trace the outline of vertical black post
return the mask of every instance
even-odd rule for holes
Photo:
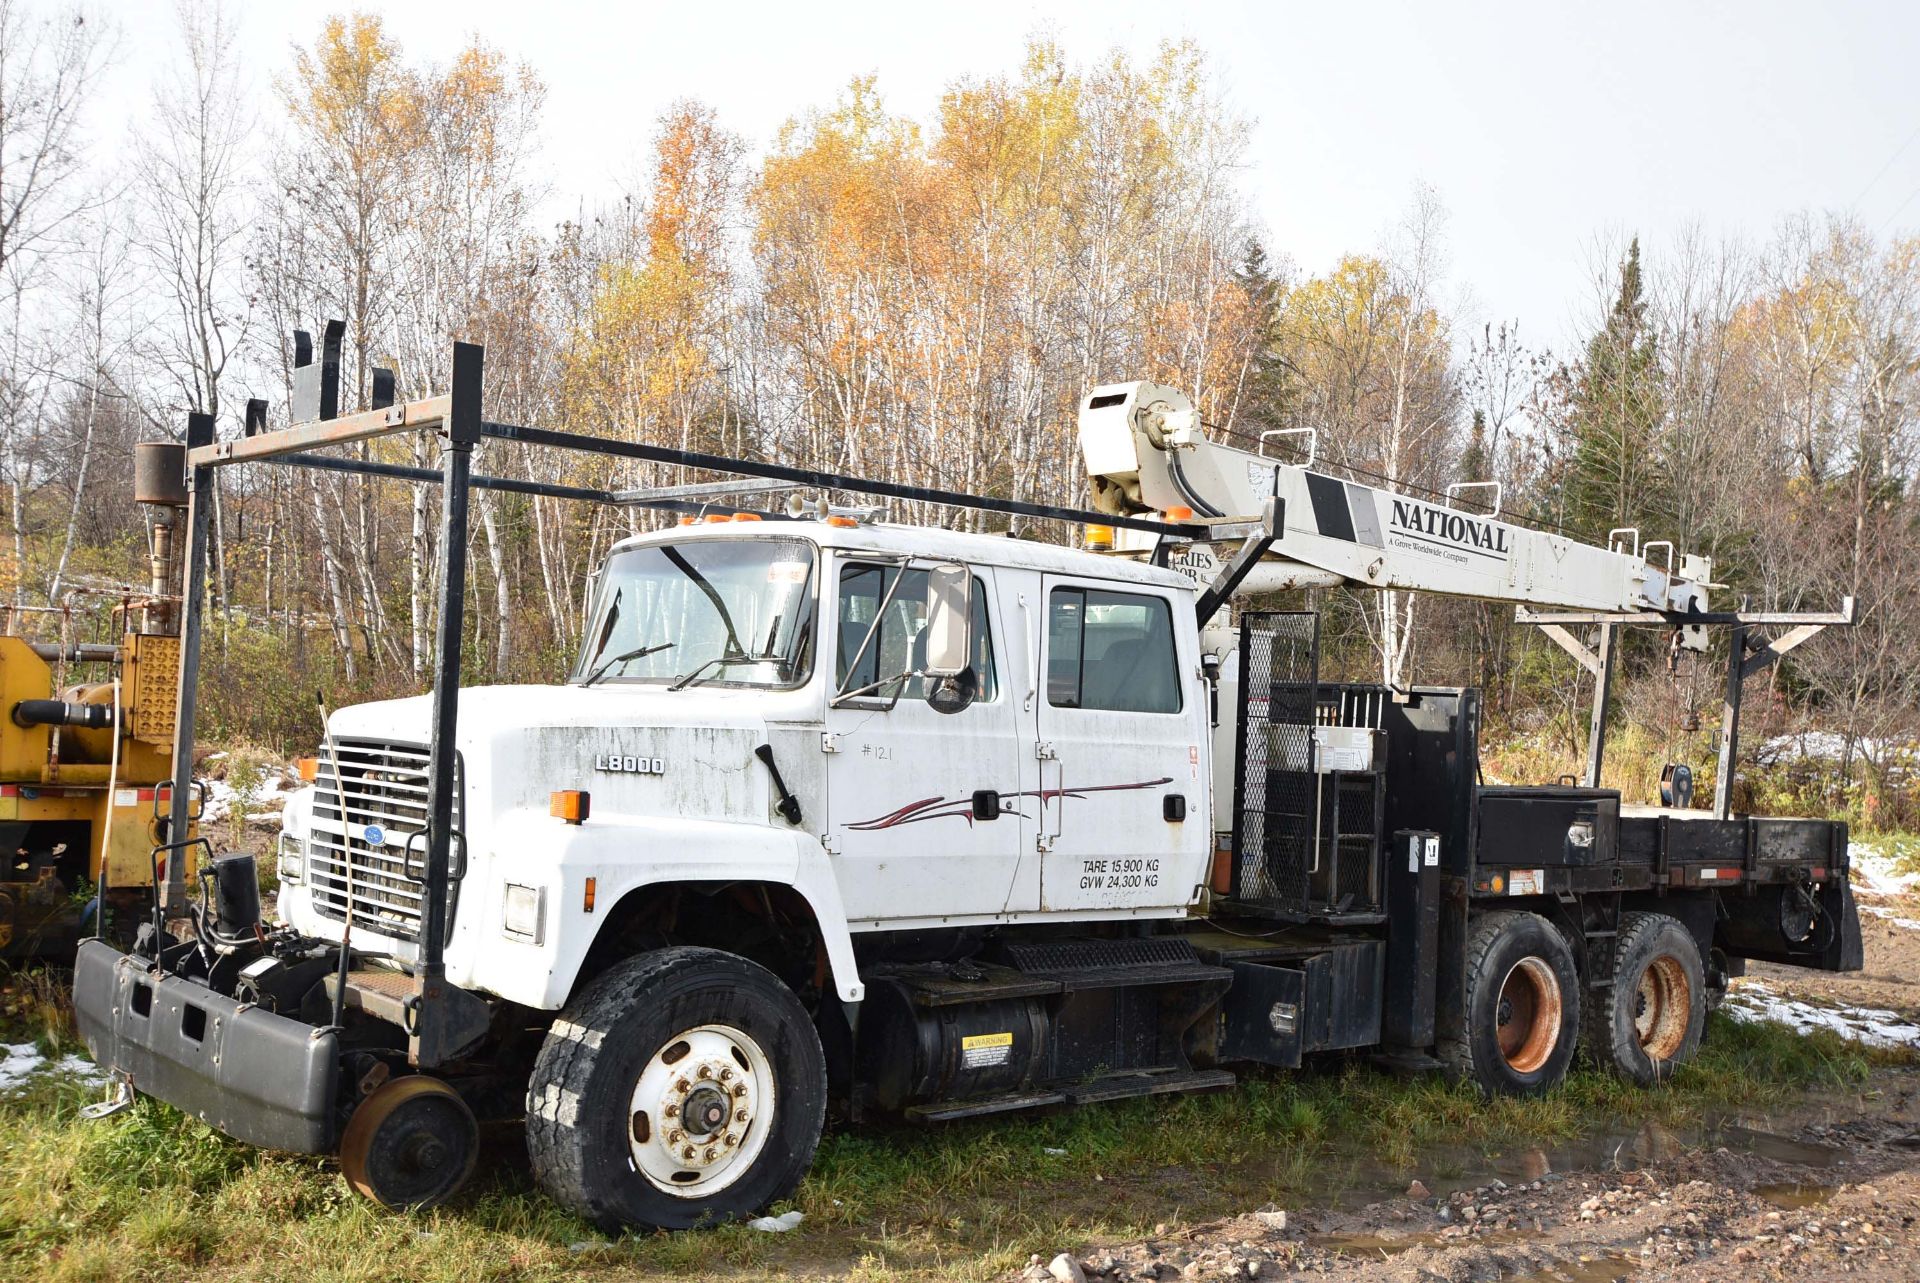
[[[456,804],[457,726],[463,630],[471,454],[480,436],[483,347],[455,342],[448,416],[445,423],[443,514],[439,554],[440,592],[436,639],[429,777],[429,823],[422,928],[423,955],[414,1054],[418,1063],[435,1064],[441,1051],[439,1032],[443,1027],[426,1008],[445,999],[444,962]]]
[[[191,811],[198,673],[201,654],[210,518],[213,505],[214,467],[205,465],[189,468],[187,530],[179,583],[180,664],[177,681],[176,718],[173,753],[173,777],[167,823],[161,837],[167,843],[186,841],[188,834],[184,819]],[[185,871],[187,852],[178,848],[168,853],[166,883],[155,889],[166,917],[184,916],[187,894]],[[194,413],[188,415],[186,445],[189,451],[211,444],[214,439],[214,419],[210,414]],[[184,821],[175,826],[176,815]]]
[[[1591,717],[1585,785],[1590,788],[1600,788],[1604,755],[1605,731],[1614,665],[1614,643],[1617,624],[1601,623],[1598,656],[1599,662]]]
[[[1731,792],[1738,751],[1738,729],[1744,681],[1747,628],[1741,624],[1734,624],[1729,631],[1728,671],[1721,726],[1720,746],[1715,787],[1714,813],[1717,819],[1726,820],[1731,818]]]

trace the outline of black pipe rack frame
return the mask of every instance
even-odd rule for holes
[[[190,797],[206,592],[209,523],[216,470],[238,464],[270,463],[442,486],[444,496],[438,554],[438,611],[433,668],[432,721],[420,963],[416,970],[409,1058],[422,1068],[444,1063],[462,1042],[446,985],[444,960],[450,878],[455,757],[467,575],[469,498],[474,489],[610,504],[698,511],[701,505],[673,499],[652,500],[607,490],[474,474],[471,461],[476,446],[489,439],[886,498],[979,510],[1017,517],[1145,531],[1169,542],[1207,536],[1204,527],[1120,517],[1088,510],[977,495],[488,420],[483,415],[484,348],[456,341],[447,393],[338,416],[338,337],[329,325],[326,362],[313,362],[310,343],[296,371],[295,408],[310,407],[314,416],[277,431],[264,429],[264,406],[250,407],[245,436],[217,440],[212,415],[189,414],[186,433],[188,512],[182,588],[181,655],[171,797]],[[440,469],[401,466],[313,451],[407,433],[434,432],[443,442]],[[170,860],[160,902],[169,917],[185,913],[184,862]]]

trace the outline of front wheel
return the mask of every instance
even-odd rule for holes
[[[1486,914],[1473,923],[1468,943],[1464,1001],[1464,1028],[1458,1037],[1444,1041],[1440,1049],[1452,1079],[1471,1082],[1490,1095],[1538,1095],[1563,1080],[1574,1051],[1579,1026],[1580,992],[1574,959],[1565,937],[1548,921],[1537,914],[1505,911]]]
[[[811,1163],[825,1114],[825,1062],[817,1033],[795,996],[766,970],[744,958],[710,949],[674,947],[624,961],[593,981],[555,1022],[535,1063],[527,1103],[527,1142],[534,1175],[554,1199],[610,1232],[629,1225],[678,1230],[747,1216],[792,1193]]]

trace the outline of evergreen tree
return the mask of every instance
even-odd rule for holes
[[[1493,480],[1493,466],[1487,440],[1485,411],[1476,408],[1473,412],[1468,438],[1460,458],[1458,479],[1462,482],[1476,482]],[[1489,496],[1484,492],[1467,492],[1470,499],[1485,499]]]
[[[1571,458],[1563,484],[1567,526],[1582,536],[1599,542],[1611,528],[1633,526],[1648,530],[1660,526],[1670,513],[1669,492],[1661,457],[1662,394],[1654,331],[1647,322],[1639,244],[1635,237],[1621,266],[1620,288],[1605,325],[1588,343],[1583,362],[1574,373],[1569,419]]]
[[[1285,400],[1285,370],[1272,337],[1273,324],[1284,282],[1274,271],[1263,246],[1257,238],[1250,238],[1248,250],[1236,273],[1237,281],[1245,293],[1255,318],[1254,327],[1263,337],[1252,349],[1239,417],[1251,423],[1266,426],[1278,426]]]

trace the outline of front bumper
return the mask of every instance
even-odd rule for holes
[[[144,969],[137,960],[98,940],[87,940],[78,949],[74,979],[74,1006],[80,1031],[98,1064],[142,1093],[164,1101],[236,1139],[264,1148],[303,1153],[330,1153],[334,1148],[338,1050],[335,1033],[219,994],[193,981]]]

